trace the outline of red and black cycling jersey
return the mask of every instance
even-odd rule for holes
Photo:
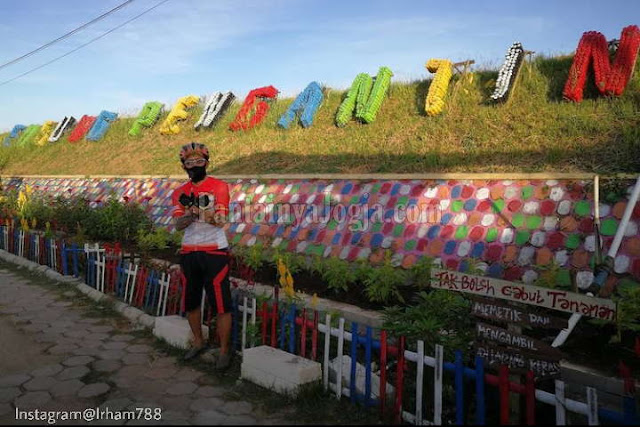
[[[199,206],[200,211],[213,210],[218,214],[229,215],[229,191],[227,182],[208,176],[196,184],[190,180],[172,192],[172,203],[174,207],[172,217],[176,218],[184,215],[187,208],[180,203],[180,197],[184,194],[189,197],[193,196],[200,201]],[[211,253],[229,246],[224,230],[203,220],[202,216],[184,229],[181,253],[200,251]],[[203,207],[203,202],[207,202]]]

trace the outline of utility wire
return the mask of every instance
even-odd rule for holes
[[[121,24],[113,28],[99,36],[56,58],[17,76],[8,80],[1,82],[0,86],[4,86],[4,85],[16,80],[40,69],[63,58],[100,39],[118,29],[167,2],[168,0],[163,0],[163,1],[137,15]]]
[[[107,16],[115,12],[133,2],[135,0],[128,0],[123,3],[107,12],[67,33],[60,37],[41,46],[36,49],[29,52],[4,64],[0,65],[0,69],[4,68],[30,56],[56,43],[65,39],[79,31],[101,20]]]

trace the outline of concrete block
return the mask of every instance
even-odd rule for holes
[[[88,295],[91,290],[93,290],[94,289],[84,283],[80,283],[77,285],[77,289],[82,293],[86,295]]]
[[[154,328],[155,326],[155,322],[156,318],[147,314],[142,313],[139,317],[138,316],[137,322],[149,328]]]
[[[105,298],[105,295],[102,293],[94,289],[91,289],[87,294],[87,296],[97,302]]]
[[[127,304],[121,301],[115,301],[113,306],[114,310],[120,313],[123,313],[125,309],[129,307]]]
[[[294,395],[299,391],[300,386],[321,380],[322,371],[320,363],[303,358],[269,346],[260,346],[244,350],[241,371],[241,378],[280,393]]]
[[[22,267],[26,267],[27,265],[27,260],[23,258],[19,257],[16,256],[13,262],[18,265]]]
[[[337,373],[337,368],[341,358],[342,363],[342,386],[348,388],[350,387],[351,369],[351,358],[347,355],[343,355],[342,358],[337,357],[330,361],[329,366],[329,378],[332,383],[336,383]],[[358,393],[363,394],[365,393],[366,372],[365,366],[357,362],[356,363],[356,389]],[[372,372],[371,375],[371,397],[375,399],[379,399],[380,383],[380,379],[378,375]],[[388,401],[392,401],[395,391],[394,386],[388,383],[386,385],[386,397]]]
[[[51,270],[48,270],[45,272],[45,276],[53,280],[60,281],[63,276],[59,273],[55,271]]]
[[[145,314],[140,316],[140,320],[145,316],[154,320],[153,333],[156,337],[163,339],[168,343],[174,346],[182,349],[186,349],[190,347],[190,344],[193,340],[193,335],[189,326],[187,319],[176,315],[158,317],[154,318]],[[202,326],[203,337],[207,340],[208,338],[208,327]]]
[[[128,319],[133,322],[136,322],[140,316],[144,314],[145,313],[135,307],[127,306],[122,312],[123,315]]]

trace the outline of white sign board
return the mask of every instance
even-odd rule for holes
[[[570,313],[575,313],[602,320],[614,321],[616,317],[616,304],[611,300],[593,297],[557,289],[553,289],[522,284],[481,276],[470,275],[458,272],[443,270],[433,268],[431,272],[431,286],[435,288],[463,292],[486,297],[490,297],[532,305]]]

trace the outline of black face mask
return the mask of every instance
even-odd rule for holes
[[[201,181],[205,178],[206,174],[206,166],[196,166],[185,170],[192,181],[193,182],[197,182]]]

